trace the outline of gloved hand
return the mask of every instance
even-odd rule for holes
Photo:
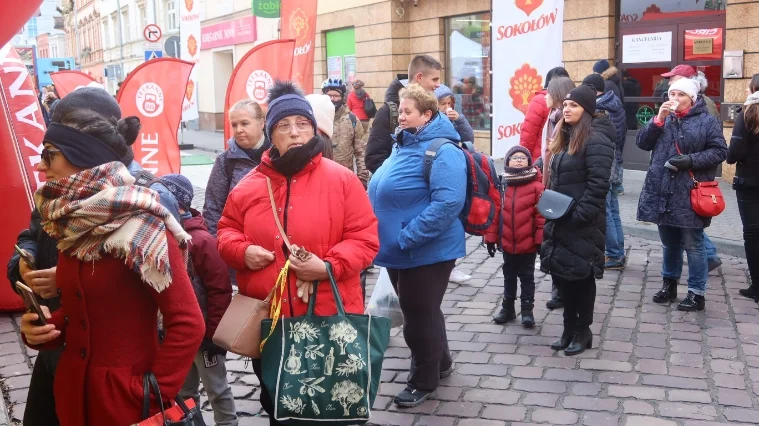
[[[208,351],[212,355],[219,355],[226,356],[227,351],[214,343],[211,338],[204,337],[200,347],[201,350]]]
[[[693,166],[692,158],[688,155],[676,155],[669,159],[669,163],[674,166],[678,168],[678,170],[690,170]]]
[[[496,243],[486,243],[487,251],[491,258],[495,257],[496,251],[497,253]]]

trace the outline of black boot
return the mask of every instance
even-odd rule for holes
[[[678,304],[677,309],[681,311],[701,311],[705,309],[705,300],[704,296],[697,295],[693,292],[689,291],[685,299]]]
[[[572,340],[574,334],[571,328],[567,328],[566,325],[560,339],[552,344],[551,344],[550,348],[556,351],[566,349],[570,344]]]
[[[558,309],[563,308],[563,301],[561,296],[560,291],[556,284],[552,284],[552,296],[550,300],[546,303],[546,307],[550,310]]]
[[[533,312],[533,308],[534,304],[524,300],[521,304],[521,323],[523,327],[527,328],[531,328],[535,326],[535,320]]]
[[[677,286],[678,284],[676,280],[668,278],[664,278],[662,287],[660,291],[656,293],[653,297],[653,302],[658,303],[667,303],[674,302],[677,297]]]
[[[508,299],[504,298],[502,303],[502,307],[498,314],[492,320],[497,324],[503,324],[516,318],[515,305],[515,299]]]
[[[739,294],[744,297],[756,300],[759,299],[759,289],[756,285],[752,285],[746,289],[743,289],[739,290]]]
[[[564,351],[565,355],[570,356],[579,354],[592,347],[592,334],[591,329],[587,328],[581,331],[575,332],[571,342],[568,347]]]

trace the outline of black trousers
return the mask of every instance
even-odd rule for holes
[[[512,254],[504,252],[503,254],[504,262],[503,266],[504,278],[504,298],[507,300],[515,300],[517,296],[517,277],[521,284],[521,291],[520,298],[522,311],[531,311],[534,305],[535,285],[534,272],[537,253],[517,254]]]
[[[565,330],[580,331],[588,329],[593,322],[594,305],[596,296],[596,282],[593,276],[580,280],[568,281],[554,275],[552,277],[554,281],[560,289],[564,304],[564,326]]]
[[[55,407],[54,388],[55,370],[61,350],[53,351],[40,351],[34,365],[29,387],[24,415],[24,426],[58,426],[59,422],[56,413]]]
[[[449,350],[445,325],[445,318],[441,309],[442,302],[455,261],[444,262],[407,269],[388,269],[390,280],[399,298],[400,305],[404,318],[403,335],[412,355],[408,385],[416,390],[433,391],[439,386],[440,372],[449,369],[453,362]]]
[[[753,286],[759,287],[759,213],[759,188],[750,188],[746,188],[736,190],[737,203],[742,222],[743,228],[744,245],[749,272]]]

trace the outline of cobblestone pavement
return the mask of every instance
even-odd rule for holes
[[[550,279],[537,272],[536,313],[537,325],[533,330],[524,329],[515,322],[501,327],[491,322],[502,292],[501,260],[488,258],[484,249],[477,249],[477,239],[468,239],[468,256],[460,262],[459,269],[472,274],[473,279],[462,285],[451,284],[443,303],[451,349],[456,363],[455,374],[443,380],[437,398],[412,409],[398,409],[391,402],[392,395],[403,389],[410,357],[400,329],[393,329],[382,375],[382,383],[371,424],[400,426],[421,425],[481,426],[550,424],[563,425],[690,426],[759,424],[759,310],[754,302],[740,297],[737,290],[747,285],[746,260],[723,256],[724,266],[709,277],[706,312],[682,313],[669,306],[654,305],[650,298],[660,286],[661,250],[657,242],[628,237],[629,263],[624,272],[609,271],[598,283],[593,349],[577,357],[568,357],[547,347],[562,331],[561,311],[547,312],[544,302],[550,297]],[[18,316],[0,315],[0,374],[14,422],[21,420],[35,351],[23,347],[18,338]],[[228,356],[227,366],[242,425],[267,425],[258,400],[259,384],[250,366],[233,354]],[[204,401],[206,422],[213,425],[211,409]],[[376,273],[369,280],[369,291],[376,280]]]

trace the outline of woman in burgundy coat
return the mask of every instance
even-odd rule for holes
[[[36,326],[37,314],[24,314],[21,329],[26,344],[35,349],[65,347],[59,362],[54,385],[57,415],[62,426],[129,425],[143,421],[143,374],[151,371],[157,379],[165,402],[172,401],[181,387],[203,336],[203,319],[184,265],[184,253],[189,237],[169,212],[161,205],[156,191],[134,185],[134,179],[120,160],[129,148],[125,140],[140,129],[137,117],[109,120],[89,110],[76,110],[66,114],[48,128],[38,170],[46,175],[47,183],[34,194],[45,232],[58,241],[59,259],[56,279],[63,307],[51,315],[45,310],[48,325]],[[157,315],[160,308],[167,337],[159,346],[157,333]],[[158,403],[153,395],[150,414],[159,412]]]

